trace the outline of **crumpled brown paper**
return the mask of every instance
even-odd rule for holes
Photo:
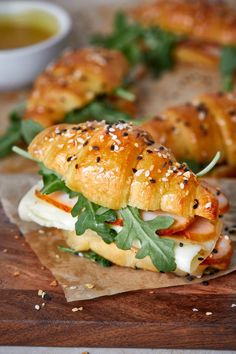
[[[0,176],[0,199],[4,209],[10,220],[18,226],[25,236],[27,241],[43,265],[49,269],[62,287],[67,301],[84,300],[106,295],[110,295],[134,290],[166,287],[190,284],[188,280],[184,277],[178,277],[173,274],[163,274],[140,270],[136,270],[114,266],[105,268],[88,260],[59,250],[58,245],[66,245],[59,230],[42,228],[33,223],[24,222],[18,218],[17,207],[20,199],[31,186],[39,179],[36,175],[23,174],[18,176],[10,175],[6,175]],[[232,205],[231,212],[224,217],[224,220],[228,226],[236,223],[236,184],[235,180],[229,180],[225,179],[218,182],[229,197]],[[217,273],[210,276],[204,276],[204,280],[215,278],[236,270],[236,251],[230,267],[227,271]],[[192,283],[202,282],[203,278],[193,280]]]

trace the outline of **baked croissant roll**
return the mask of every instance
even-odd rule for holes
[[[38,77],[28,100],[24,119],[32,119],[37,122],[46,127],[62,121],[66,114],[72,110],[81,108],[99,96],[112,94],[115,88],[121,85],[128,70],[128,63],[122,54],[117,51],[98,48],[86,48],[65,53],[62,57],[51,65]]]
[[[190,160],[204,165],[211,161],[217,151],[221,151],[221,160],[218,167],[214,172],[219,175],[236,176],[236,95],[232,93],[228,94],[218,93],[212,94],[204,94],[195,99],[192,103],[188,103],[166,109],[162,114],[144,123],[143,128],[150,132],[156,141],[160,142],[172,149],[177,159],[184,161]]]
[[[136,267],[154,271],[174,271],[182,275],[188,273],[199,275],[209,266],[206,259],[211,258],[211,266],[221,270],[229,265],[232,252],[232,247],[229,238],[221,237],[221,222],[217,217],[228,209],[227,198],[215,188],[202,183],[186,165],[177,162],[170,150],[159,144],[155,143],[151,135],[139,128],[123,122],[111,125],[95,121],[77,125],[62,124],[47,128],[34,138],[28,149],[31,156],[46,167],[46,172],[39,172],[43,175],[44,188],[41,183],[33,187],[22,200],[19,206],[19,214],[22,219],[36,222],[41,225],[55,227],[63,230],[67,244],[76,252],[86,252],[90,250],[119,266]],[[217,246],[223,255],[214,263],[212,251]]]
[[[221,46],[236,46],[236,12],[227,5],[222,3],[205,0],[198,0],[194,1],[184,0],[159,0],[152,3],[139,6],[132,11],[133,18],[146,26],[157,26],[164,30],[172,32],[177,34],[183,36],[183,39],[176,49],[175,54],[176,58],[181,62],[198,64],[214,68],[218,66],[220,50]]]

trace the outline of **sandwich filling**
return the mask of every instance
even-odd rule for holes
[[[140,257],[136,257],[141,248],[141,243],[139,239],[133,239],[130,246],[121,248],[115,241],[111,242],[105,242],[103,238],[96,232],[88,229],[79,236],[75,233],[77,219],[71,213],[77,202],[79,196],[74,196],[62,191],[58,191],[47,194],[42,193],[43,184],[40,182],[32,187],[22,199],[19,206],[19,214],[21,218],[26,221],[32,221],[44,227],[54,227],[63,230],[65,239],[69,247],[77,252],[93,251],[115,264],[135,268],[140,268],[155,271],[166,271],[166,269],[158,269],[149,256]],[[228,267],[232,253],[231,243],[228,236],[221,236],[222,224],[220,220],[212,221],[206,219],[198,216],[187,218],[177,215],[160,211],[146,211],[138,210],[140,217],[144,222],[150,222],[158,217],[164,217],[172,219],[171,226],[158,230],[159,239],[171,240],[173,243],[173,251],[175,266],[174,272],[180,275],[189,274],[199,276],[208,268],[223,269]],[[106,222],[110,229],[114,231],[116,235],[119,235],[124,227],[124,220],[122,214],[122,210],[119,210],[115,221]],[[221,192],[218,196],[220,213],[227,210],[227,200]]]

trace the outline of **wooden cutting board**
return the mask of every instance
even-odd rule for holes
[[[236,307],[232,304],[236,304],[236,272],[218,279],[210,281],[208,287],[202,284],[162,289],[140,291],[122,294],[90,300],[71,303],[66,302],[61,287],[50,285],[54,279],[49,271],[43,268],[31,249],[25,242],[15,225],[11,224],[1,208],[0,210],[0,345],[70,346],[172,348],[236,349]],[[44,301],[38,295],[39,288],[45,290],[53,299]],[[47,304],[37,312],[35,305],[43,303]],[[82,311],[72,312],[75,307],[83,307]],[[207,316],[208,311],[213,314]]]

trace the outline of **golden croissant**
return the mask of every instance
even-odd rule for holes
[[[115,222],[106,222],[119,233],[127,221],[122,215],[127,210],[138,213],[145,223],[158,216],[171,216],[175,222],[170,226],[158,231],[161,242],[175,241],[174,254],[176,265],[175,271],[181,274],[201,274],[206,268],[213,267],[224,270],[229,264],[232,253],[232,248],[229,238],[221,236],[221,223],[218,216],[228,210],[228,203],[226,197],[218,190],[200,181],[186,165],[177,162],[170,150],[159,144],[155,143],[151,135],[145,131],[128,123],[121,122],[111,125],[96,121],[76,125],[62,124],[47,128],[33,139],[28,150],[32,157],[43,164],[55,174],[60,177],[67,188],[71,191],[80,193],[90,204],[90,212],[99,206],[104,211],[113,209],[119,216]],[[139,255],[140,243],[135,241],[131,246],[122,248],[115,240],[109,244],[103,240],[98,231],[85,230],[84,234],[76,237],[74,218],[70,213],[76,203],[75,198],[69,198],[64,190],[43,194],[41,185],[35,185],[22,200],[19,207],[19,214],[23,220],[34,221],[43,226],[53,226],[63,230],[66,241],[73,250],[84,251],[92,250],[117,265],[142,268],[154,271],[166,269],[154,267],[153,256]],[[143,225],[139,224],[139,230],[143,230]],[[128,234],[134,227],[128,228]],[[125,242],[128,235],[123,235]],[[136,237],[141,237],[143,231]]]
[[[67,113],[75,109],[79,109],[95,99],[96,97],[108,94],[112,94],[115,88],[122,85],[124,78],[128,71],[128,63],[122,54],[118,51],[99,48],[85,48],[79,50],[71,51],[66,53],[59,59],[49,66],[37,79],[33,89],[27,102],[26,111],[24,115],[24,119],[31,119],[46,127],[62,121]]]
[[[192,1],[186,0],[159,0],[152,3],[139,6],[132,11],[132,15],[134,19],[146,26],[157,26],[164,30],[169,31],[181,36],[183,38],[175,51],[175,55],[177,60],[184,63],[193,63],[215,68],[218,66],[221,46],[236,46],[236,12],[226,4],[215,2],[208,0],[196,0]]]
[[[195,99],[192,103],[188,103],[166,109],[162,114],[144,123],[143,128],[150,132],[156,141],[164,144],[169,147],[180,161],[192,160],[200,164],[208,164],[212,159],[218,150],[221,152],[221,160],[218,167],[215,172],[218,176],[236,176],[236,95],[232,93],[225,94],[221,93],[214,93],[212,94],[204,94]]]

